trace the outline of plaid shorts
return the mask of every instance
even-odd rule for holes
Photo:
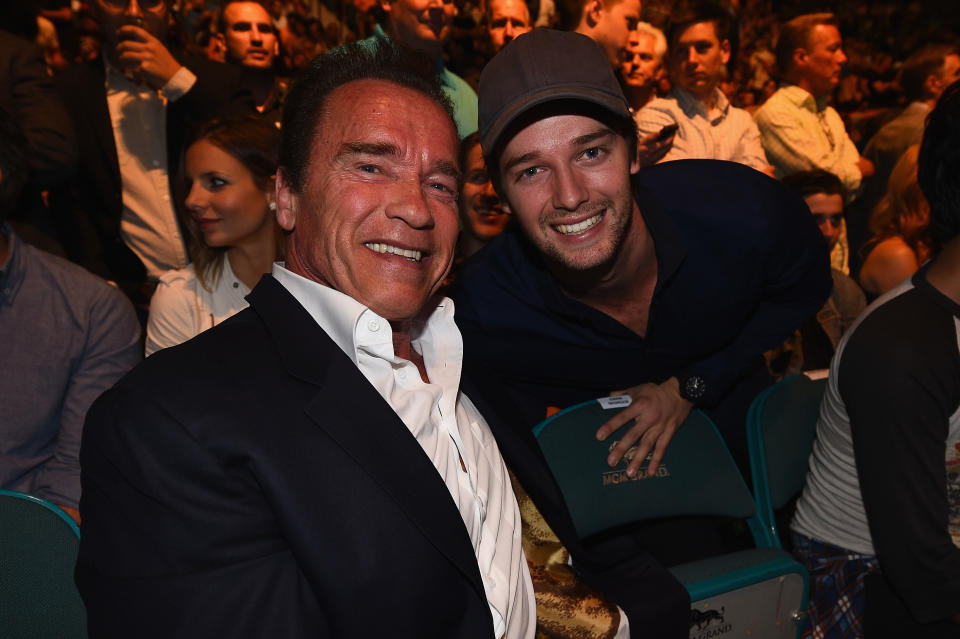
[[[863,555],[792,532],[793,554],[808,569],[811,579],[811,589],[806,618],[801,627],[803,639],[851,639],[863,637],[863,615],[865,603],[864,579],[867,575],[879,571],[879,563],[875,555]]]

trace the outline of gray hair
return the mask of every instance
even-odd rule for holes
[[[641,35],[650,35],[654,40],[654,53],[662,63],[668,47],[666,38],[663,32],[658,28],[647,22],[639,22],[636,27],[635,31]]]

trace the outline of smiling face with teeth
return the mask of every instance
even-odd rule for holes
[[[630,175],[640,169],[636,159],[630,159],[626,140],[600,121],[581,115],[556,115],[539,120],[520,130],[505,146],[499,160],[502,190],[507,201],[506,208],[513,213],[528,238],[548,260],[566,270],[578,272],[611,268],[620,257],[635,215],[640,216],[631,192]]]
[[[502,232],[509,219],[492,185],[482,156],[481,147],[476,137],[472,136],[462,143],[471,145],[469,149],[461,150],[461,155],[464,159],[463,165],[464,179],[461,190],[460,207],[460,216],[463,232],[479,243],[486,244]]]
[[[435,101],[418,91],[381,80],[357,80],[337,88],[326,100],[325,112],[318,123],[303,190],[297,193],[281,171],[278,177],[278,220],[283,228],[292,231],[287,248],[286,265],[291,271],[345,293],[394,323],[416,318],[429,297],[438,289],[451,264],[457,235],[458,139],[452,119]]]

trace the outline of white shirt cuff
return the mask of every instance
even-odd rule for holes
[[[618,606],[616,607],[620,615],[620,622],[616,635],[615,633],[614,639],[630,639],[630,635],[628,618],[623,609]]]
[[[197,80],[196,76],[190,70],[183,66],[178,70],[161,89],[161,95],[168,101],[173,102],[179,99],[191,89]]]

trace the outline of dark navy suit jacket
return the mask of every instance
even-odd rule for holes
[[[89,413],[82,442],[82,538],[75,577],[87,608],[91,638],[224,638],[415,637],[490,639],[493,625],[473,548],[459,512],[435,467],[397,415],[299,303],[273,278],[267,275],[249,296],[250,308],[184,344],[152,355],[94,404]]]

